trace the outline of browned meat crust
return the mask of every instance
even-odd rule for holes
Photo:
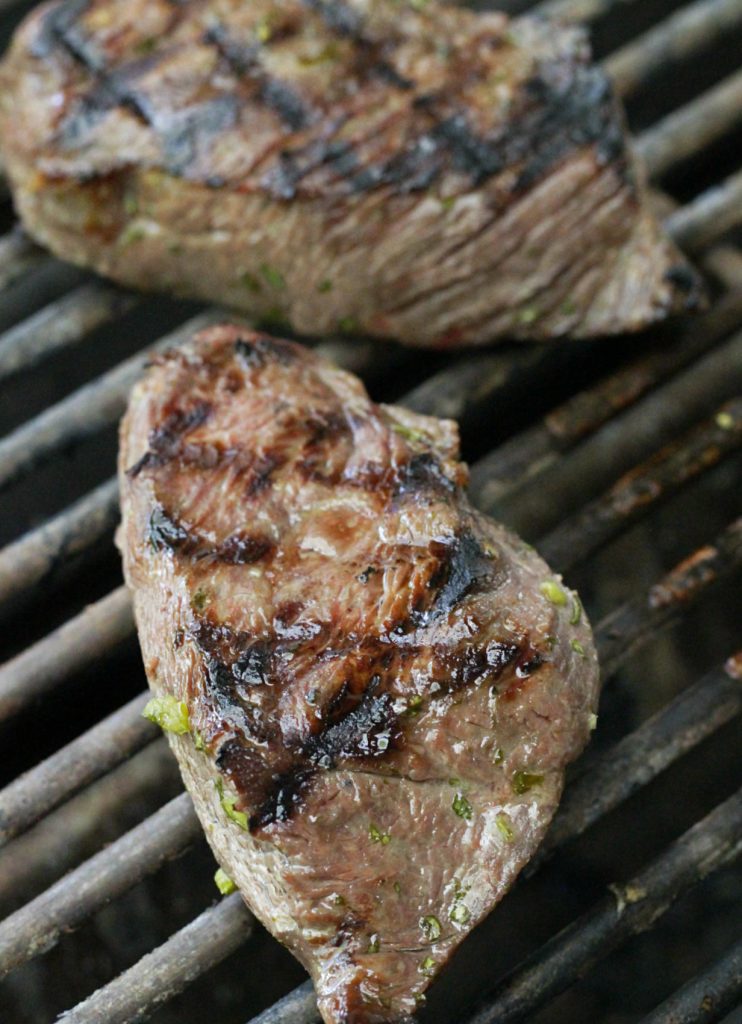
[[[598,671],[591,633],[576,596],[565,590],[534,551],[468,504],[455,424],[372,403],[358,380],[293,344],[225,325],[202,333],[192,344],[159,358],[135,391],[121,429],[122,549],[150,686],[188,704],[191,734],[169,736],[214,853],[268,928],[290,947],[313,975],[324,1019],[331,1024],[400,1020],[413,1011],[429,981],[472,927],[497,903],[540,841],[558,803],[565,765],[583,749],[597,708]]]
[[[612,333],[637,329],[697,301],[697,280],[648,212],[642,176],[626,144],[622,117],[603,72],[591,64],[583,33],[538,21],[388,0],[180,0],[56,0],[33,13],[18,32],[0,73],[0,136],[18,210],[32,234],[61,256],[143,289],[160,288],[226,303],[314,335],[339,330],[394,337],[412,345],[451,346],[483,343],[502,336],[539,339]]]

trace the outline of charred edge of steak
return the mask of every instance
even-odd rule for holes
[[[448,544],[437,543],[438,565],[428,581],[427,592],[419,596],[416,605],[406,619],[393,629],[393,633],[404,634],[427,625],[451,612],[468,596],[487,587],[493,589],[499,586],[504,580],[503,570],[495,562],[496,555],[488,555],[470,529],[464,529]]]
[[[275,543],[265,536],[249,534],[243,531],[236,531],[220,543],[216,545],[211,544],[196,531],[188,529],[160,504],[153,508],[148,521],[148,541],[155,551],[167,550],[182,556],[189,556],[195,561],[207,559],[218,562],[236,565],[252,564],[268,558],[275,551]]]
[[[240,362],[248,368],[260,368],[272,362],[276,362],[284,366],[289,366],[297,361],[297,349],[291,342],[265,335],[255,335],[251,338],[245,337],[238,338],[234,344],[234,351]]]
[[[148,438],[149,450],[133,465],[125,472],[130,479],[138,476],[142,469],[160,467],[179,456],[183,439],[186,435],[203,424],[211,414],[212,408],[210,403],[202,401],[187,409],[176,409],[167,415],[162,423],[151,430]]]
[[[430,452],[422,452],[414,455],[396,471],[393,487],[393,496],[397,498],[429,493],[439,496],[443,494],[454,494],[458,490],[457,486],[446,474],[438,458]]]

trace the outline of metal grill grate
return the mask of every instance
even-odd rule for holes
[[[682,80],[687,100],[640,132],[636,143],[655,182],[677,183],[682,205],[666,193],[654,195],[672,236],[704,267],[717,292],[708,313],[665,330],[664,343],[596,346],[517,347],[441,360],[376,344],[321,341],[318,349],[382,388],[397,380],[410,386],[400,400],[418,411],[460,418],[473,455],[472,492],[476,502],[534,541],[554,567],[570,575],[593,571],[607,550],[637,524],[657,520],[661,504],[687,488],[700,488],[719,469],[738,466],[742,437],[742,254],[732,244],[742,221],[742,73],[719,59],[717,76],[707,68],[732,40],[742,49],[742,0],[698,0],[694,3],[627,0],[550,0],[535,9],[558,17],[593,22],[599,40],[634,36],[605,58],[605,67],[640,125],[656,83]],[[21,420],[0,442],[0,489],[31,510],[26,531],[14,527],[0,555],[0,615],[13,620],[31,641],[0,666],[0,724],[11,741],[44,697],[74,721],[74,701],[64,691],[134,636],[129,598],[121,585],[72,615],[100,587],[85,584],[108,549],[117,518],[117,486],[113,478],[80,495],[85,472],[72,484],[76,501],[34,527],[34,493],[69,453],[109,433],[152,346],[165,347],[224,314],[208,309],[175,326],[179,306],[160,304],[70,271],[38,248],[16,226],[0,238],[0,383]],[[11,903],[15,887],[34,896],[0,924],[0,977],[30,962],[199,839],[199,827],[187,795],[179,795],[90,857],[101,817],[120,818],[133,803],[173,784],[165,743],[140,715],[145,698],[141,693],[0,789],[0,904]],[[716,650],[717,665],[623,737],[611,717],[636,652],[650,653],[661,631],[710,600],[712,588],[738,575],[742,559],[742,518],[712,537],[701,530],[702,544],[677,545],[686,555],[674,569],[648,573],[625,567],[629,588],[602,617],[591,607],[606,686],[598,749],[579,765],[545,844],[527,872],[532,878],[555,853],[616,809],[736,718],[742,709],[742,652]],[[472,1024],[535,1020],[540,1010],[628,939],[647,929],[700,880],[733,862],[742,849],[742,790],[731,794],[646,864],[520,962],[509,960],[505,977],[490,976],[474,1002],[466,988],[455,1013]],[[144,1019],[243,944],[254,931],[251,916],[236,894],[215,904],[65,1015],[68,1024],[115,1024]],[[738,944],[644,1019],[652,1023],[719,1021],[742,1000],[741,950]],[[34,379],[48,364],[73,368],[93,337],[105,345],[124,322],[142,350],[130,356],[112,341],[110,350],[127,357],[25,419],[14,382]],[[310,985],[305,983],[256,1018],[262,1024],[308,1024],[317,1018]],[[51,592],[76,596],[48,632],[44,627]],[[21,4],[0,0],[0,18],[13,23]],[[516,430],[492,422],[495,409],[506,410]],[[460,978],[468,972],[460,956],[449,973]],[[677,535],[697,538],[700,530],[677,525]],[[531,5],[513,0],[498,5],[519,12]],[[169,330],[155,342],[152,324]]]

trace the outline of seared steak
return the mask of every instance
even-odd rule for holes
[[[596,709],[599,674],[590,630],[578,602],[532,549],[468,504],[455,424],[372,403],[358,380],[289,342],[223,325],[204,332],[186,347],[160,356],[134,392],[121,429],[120,473],[124,519],[120,538],[148,679],[155,694],[185,781],[216,857],[268,929],[290,948],[312,974],[325,1022],[353,1024],[406,1019],[454,948],[500,899],[539,843],[557,806],[565,767],[585,745]]]
[[[221,302],[313,335],[342,331],[392,337],[416,346],[453,346],[482,343],[504,336],[530,339],[607,334],[636,329],[696,301],[697,280],[648,212],[643,178],[626,142],[622,117],[603,72],[591,64],[583,32],[539,21],[394,0],[190,0],[57,0],[32,13],[18,33],[0,74],[2,149],[19,212],[31,234],[60,256],[142,289],[158,288]]]

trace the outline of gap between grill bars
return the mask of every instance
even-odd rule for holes
[[[729,367],[742,366],[742,276],[719,246],[705,256],[706,269],[733,268],[722,282],[728,291],[707,315],[683,328],[676,345],[630,361],[503,445],[475,466],[474,485],[479,501],[535,537],[551,561],[566,568],[590,556],[639,517],[651,514],[662,500],[738,450],[742,414]],[[510,976],[473,1020],[520,1021],[573,980],[575,973],[648,924],[707,871],[722,867],[738,855],[742,807],[736,794],[678,840],[629,883],[624,882]],[[550,855],[740,713],[742,654],[691,687],[576,776],[532,871]],[[189,799],[183,794],[53,886],[0,927],[0,957],[39,951],[199,836]],[[66,1016],[74,1024],[126,1021],[148,1014],[248,938],[252,919],[235,896],[220,902]],[[31,700],[102,657],[133,631],[130,604],[121,588],[0,668],[0,719],[14,715]],[[737,522],[647,591],[619,608],[597,628],[603,663],[610,675],[636,646],[649,643],[659,627],[705,594],[722,575],[739,569],[741,525]],[[89,559],[93,545],[109,536],[117,517],[117,489],[111,481],[0,553],[0,609],[33,600],[52,575],[73,559]],[[98,281],[81,285],[0,336],[0,379],[70,348],[138,303],[138,299]],[[605,61],[623,95],[640,93],[660,65],[677,63],[710,46],[742,23],[742,2],[703,0],[681,7],[665,21]],[[140,364],[137,356],[111,373],[109,391],[93,382],[71,414],[42,416],[17,437],[33,446],[24,453],[12,437],[0,444],[0,484],[20,477],[59,452],[60,443],[81,439],[115,420]],[[740,120],[742,80],[736,73],[645,133],[638,144],[656,176],[663,175],[733,130]],[[155,732],[138,717],[140,697],[79,740],[60,753],[62,772],[33,776],[48,810],[114,766],[124,754],[150,744]],[[418,385],[406,398],[411,407],[459,417],[474,403],[506,393],[517,371],[544,372],[545,363],[524,354],[513,364],[495,352],[477,356]],[[742,177],[734,175],[670,216],[670,229],[688,250],[698,251],[715,242],[742,217]],[[653,1022],[692,1012],[699,992],[713,985],[718,1007],[733,1007],[739,996],[739,951],[733,952],[648,1017]],[[51,261],[20,234],[0,238],[0,287]],[[258,1019],[264,1024],[296,1024],[317,1019],[311,988],[305,984]],[[598,19],[612,12],[618,0],[553,0],[538,9],[569,18]],[[556,506],[546,518],[538,508],[536,490],[554,480],[562,454],[570,452]],[[331,353],[363,370],[378,365],[372,346],[359,353],[340,341]],[[10,788],[0,794],[0,812],[10,809],[10,834],[35,819],[22,802],[5,804]],[[676,414],[679,400],[687,398],[686,416]],[[638,0],[622,0],[628,12]]]

